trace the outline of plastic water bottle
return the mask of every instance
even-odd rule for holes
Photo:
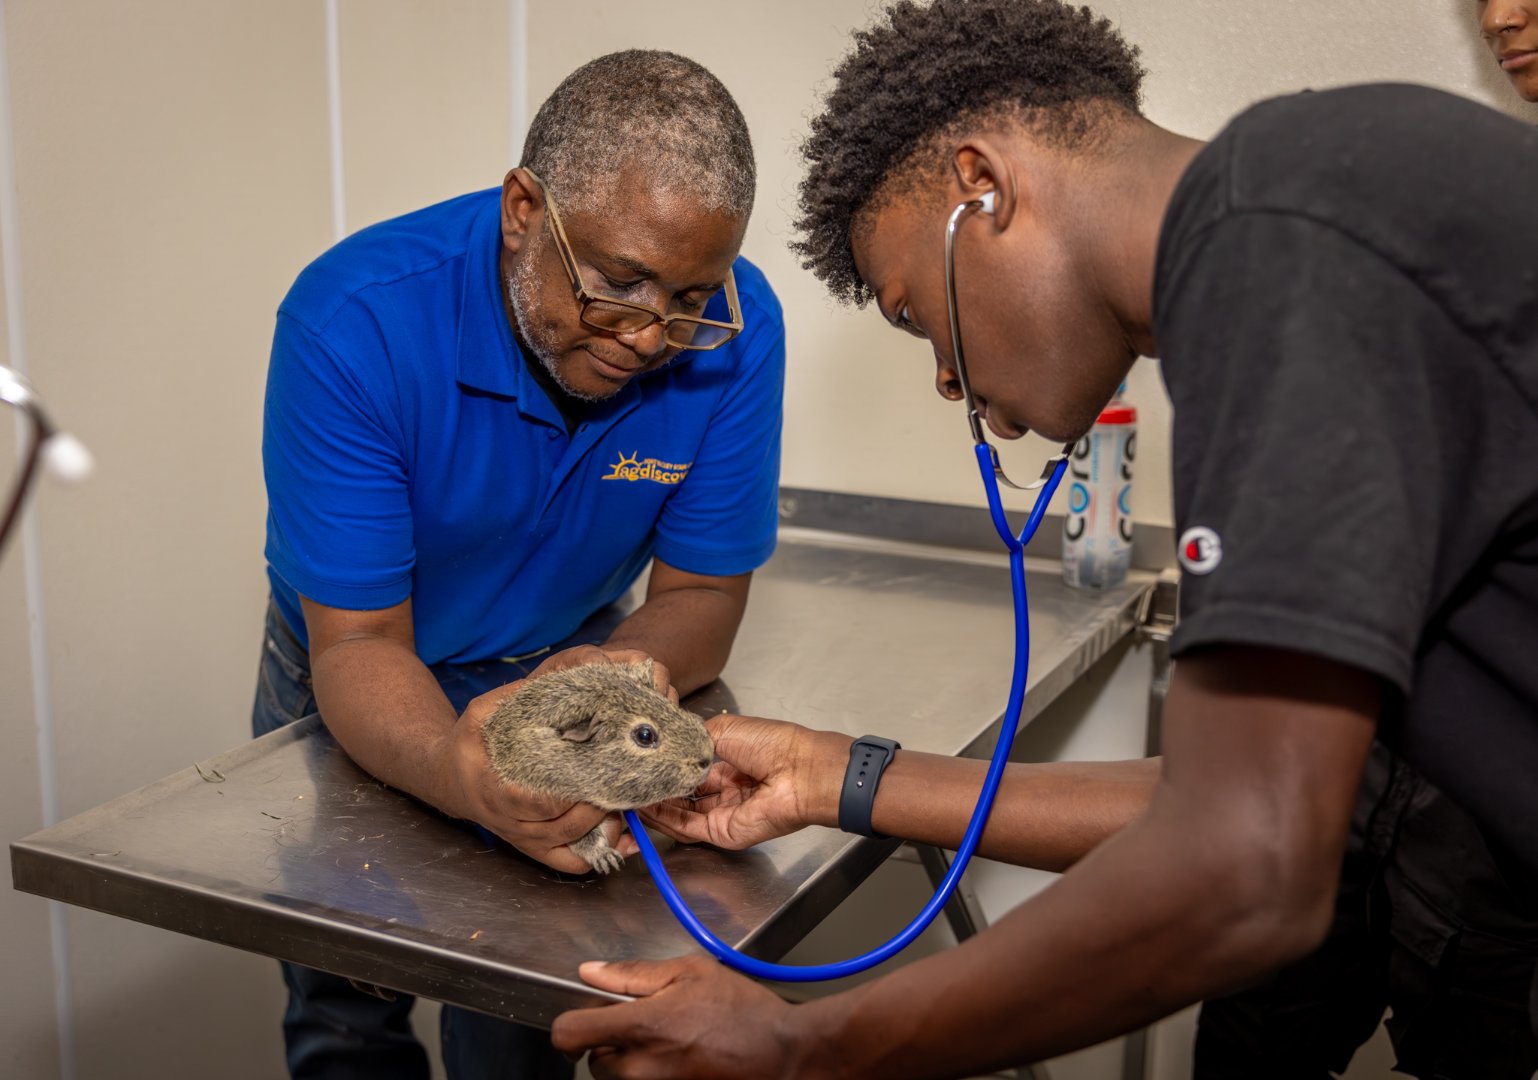
[[[1076,444],[1068,466],[1070,482],[1062,548],[1063,578],[1069,586],[1096,588],[1112,587],[1125,579],[1131,560],[1133,525],[1130,513],[1132,470],[1135,455],[1136,409],[1124,400],[1125,383],[1101,412],[1094,427]]]

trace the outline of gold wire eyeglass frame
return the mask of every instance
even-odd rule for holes
[[[524,172],[538,185],[543,195],[558,253],[580,307],[579,318],[584,325],[600,331],[625,334],[636,333],[655,323],[663,324],[663,337],[670,345],[689,350],[709,351],[720,347],[735,338],[744,327],[733,272],[728,268],[724,284],[730,322],[679,314],[666,314],[651,307],[592,292],[586,288],[558,211],[545,183],[531,170],[524,168]],[[700,344],[695,340],[704,327],[720,332],[720,337]],[[675,337],[675,326],[689,338],[683,341]]]

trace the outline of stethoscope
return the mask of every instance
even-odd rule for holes
[[[36,391],[26,379],[11,368],[0,366],[0,402],[15,406],[31,425],[26,435],[27,443],[12,494],[0,520],[0,552],[19,516],[40,465],[44,463],[53,475],[66,482],[77,482],[89,476],[94,466],[91,454],[78,439],[56,427],[47,414]]]
[[[1025,485],[1015,483],[1005,474],[995,449],[987,442],[966,370],[958,318],[954,268],[954,242],[958,225],[974,212],[993,213],[994,193],[958,205],[950,215],[946,233],[946,282],[950,328],[955,366],[963,393],[976,456],[993,524],[1009,554],[1015,625],[1014,671],[1008,702],[991,762],[967,829],[948,870],[933,897],[904,929],[884,944],[857,957],[829,964],[793,965],[767,962],[739,953],[705,926],[682,899],[636,812],[627,810],[624,815],[647,867],[670,910],[701,946],[729,967],[754,977],[791,982],[822,981],[860,973],[896,955],[927,928],[951,897],[980,840],[997,793],[1020,721],[1027,678],[1030,646],[1028,609],[1023,556],[1065,471],[1072,443],[1048,461],[1039,480]],[[1000,497],[999,484],[1018,490],[1037,492],[1030,514],[1018,536],[1011,530]]]

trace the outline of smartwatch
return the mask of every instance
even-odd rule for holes
[[[843,831],[874,838],[887,838],[873,830],[871,823],[873,803],[881,775],[894,758],[900,744],[895,741],[866,734],[852,744],[839,802],[838,815],[839,828]]]

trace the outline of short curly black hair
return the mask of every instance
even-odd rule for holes
[[[942,160],[944,137],[962,123],[1006,110],[1041,136],[1068,147],[1084,144],[1106,107],[1139,116],[1143,71],[1137,53],[1106,18],[1059,0],[899,0],[870,28],[856,33],[854,46],[834,72],[834,84],[801,149],[810,167],[800,187],[799,238],[790,247],[838,300],[863,306],[872,296],[856,269],[850,244],[857,217],[880,194],[885,202],[884,182],[898,167],[929,176]]]

